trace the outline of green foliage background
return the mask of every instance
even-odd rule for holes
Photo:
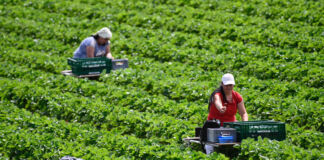
[[[272,120],[286,122],[287,140],[279,142],[266,139],[244,140],[238,148],[241,152],[233,159],[324,159],[324,75],[323,71],[324,61],[324,0],[251,0],[247,1],[239,0],[232,1],[220,0],[121,0],[115,1],[93,0],[75,0],[71,1],[55,0],[0,0],[0,159],[58,159],[66,155],[89,159],[227,159],[225,155],[217,153],[207,156],[200,152],[183,144],[182,138],[194,135],[194,128],[202,124],[207,117],[207,101],[211,93],[219,84],[222,75],[229,72],[234,74],[237,84],[234,88],[243,96],[250,120]],[[96,81],[63,76],[59,73],[68,68],[67,61],[82,40],[103,27],[109,27],[112,31],[111,48],[114,58],[129,58],[130,69],[114,71]]]

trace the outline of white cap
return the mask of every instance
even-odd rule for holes
[[[224,74],[222,78],[222,81],[224,85],[228,85],[231,84],[235,85],[234,76],[232,74],[228,73],[226,74]]]
[[[111,38],[112,36],[112,34],[110,30],[106,27],[103,28],[96,33],[99,37],[106,38]]]

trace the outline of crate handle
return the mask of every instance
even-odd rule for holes
[[[116,65],[120,66],[124,64],[123,62],[119,62],[115,63]]]
[[[72,58],[68,58],[68,60],[75,62],[76,62],[76,60]]]
[[[222,131],[221,134],[223,136],[231,136],[231,134],[227,131]]]

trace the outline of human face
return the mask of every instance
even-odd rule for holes
[[[224,90],[224,92],[225,92],[229,93],[232,92],[234,85],[232,84],[224,85],[223,83],[222,86]]]
[[[105,38],[99,37],[97,41],[99,45],[103,45],[107,43],[110,39],[109,38]]]

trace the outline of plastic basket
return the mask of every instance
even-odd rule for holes
[[[110,72],[112,68],[112,64],[111,59],[109,59],[105,57],[98,57],[94,58],[70,58],[68,59],[68,63],[71,67],[72,69],[72,73],[76,75],[89,75],[100,74],[105,68],[107,73],[111,73]]]
[[[241,122],[224,122],[224,126],[228,126],[232,128],[235,128],[237,133],[237,141],[241,142],[240,141],[249,137],[257,139],[258,136],[261,136],[263,138],[267,138],[276,140],[280,141],[286,139],[286,132],[285,123],[281,122],[269,121],[243,121]]]

